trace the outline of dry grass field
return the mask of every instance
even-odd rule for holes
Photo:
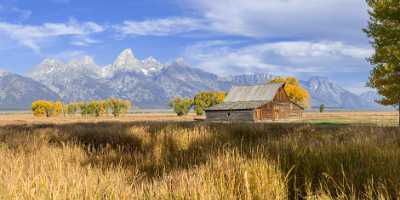
[[[82,117],[79,115],[74,116],[45,118],[46,117],[35,117],[31,114],[27,113],[21,114],[12,114],[0,114],[0,125],[19,124],[43,124],[54,123],[58,124],[73,123],[114,122],[116,121],[121,122],[144,121],[170,121],[174,122],[181,121],[195,121],[204,119],[204,117],[199,117],[192,113],[186,116],[179,117],[172,113],[153,113],[133,114],[129,114],[116,118],[109,116],[97,117],[99,118],[91,117]],[[398,112],[327,112],[323,113],[315,112],[306,112],[301,120],[295,121],[291,121],[291,123],[316,123],[347,124],[349,123],[358,124],[392,125],[391,126],[398,124]]]
[[[34,118],[28,114],[0,115],[0,199],[400,199],[400,131],[398,127],[383,126],[387,120],[391,122],[397,119],[395,113],[306,113],[304,120],[295,123],[215,124],[194,121],[194,115],[179,118],[169,114],[142,114],[128,115],[117,119],[109,117],[95,118],[67,117],[49,118]]]

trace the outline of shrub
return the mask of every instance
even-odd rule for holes
[[[193,103],[192,99],[187,98],[183,98],[177,97],[170,101],[169,106],[173,108],[174,112],[179,116],[187,115],[189,112],[193,104]]]

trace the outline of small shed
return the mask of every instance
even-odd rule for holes
[[[214,106],[206,109],[206,117],[207,121],[259,121],[296,119],[300,119],[304,111],[304,107],[291,101],[284,89],[285,83],[267,83],[269,84],[250,86],[234,86],[229,92],[223,103]]]

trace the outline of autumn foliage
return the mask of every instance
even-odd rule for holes
[[[187,115],[189,112],[193,104],[193,100],[189,98],[184,98],[176,97],[168,103],[171,108],[173,108],[174,112],[179,116]]]
[[[84,102],[85,101],[79,102],[72,102],[68,104],[64,104],[59,101],[53,102],[51,101],[39,100],[32,103],[32,109],[34,116],[43,116],[47,117],[58,116],[62,114],[72,116],[79,113],[83,116],[92,116],[97,117],[110,114],[110,112],[113,116],[117,117],[128,112],[132,105],[130,101],[121,99],[109,99],[105,100],[95,100]]]
[[[201,92],[196,95],[195,96],[193,100],[194,109],[197,115],[201,115],[204,113],[204,109],[208,108],[221,103],[223,102],[226,95],[226,93],[224,92]]]
[[[285,87],[284,88],[291,101],[292,101],[305,107],[309,107],[309,95],[308,91],[300,86],[300,82],[294,77],[289,77],[285,78],[283,77],[276,77],[269,82],[272,83],[285,83]]]

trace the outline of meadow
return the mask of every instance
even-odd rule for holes
[[[246,123],[222,124],[195,122],[188,116],[180,121],[172,116],[145,116],[137,121],[129,120],[130,116],[119,119],[80,119],[76,118],[38,119],[30,121],[26,119],[16,120],[10,114],[0,127],[0,199],[396,199],[400,198],[400,127],[381,125],[382,117],[390,115],[375,113],[378,124],[373,124],[374,120],[370,112],[369,117],[360,117],[360,123],[340,122],[338,117],[326,116],[323,123],[313,116],[304,117],[309,122],[283,123],[266,123],[250,124]],[[366,118],[373,120],[367,123]]]

